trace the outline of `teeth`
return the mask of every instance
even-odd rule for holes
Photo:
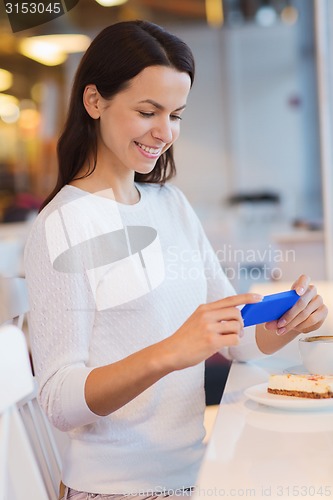
[[[157,148],[157,149],[146,146],[140,143],[137,143],[139,147],[145,151],[150,153],[151,154],[158,154],[160,150],[160,148]]]

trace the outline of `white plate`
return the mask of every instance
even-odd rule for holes
[[[243,392],[250,399],[254,401],[271,407],[295,410],[315,410],[332,407],[333,409],[333,398],[323,399],[315,399],[296,397],[277,395],[271,394],[267,392],[267,383],[260,384],[250,387]]]

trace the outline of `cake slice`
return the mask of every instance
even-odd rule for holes
[[[274,374],[269,376],[268,389],[267,389],[269,393],[278,395],[299,397],[317,399],[333,398],[333,376],[308,375],[284,374]]]

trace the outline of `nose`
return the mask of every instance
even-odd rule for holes
[[[159,140],[165,143],[166,144],[172,142],[174,133],[173,135],[172,124],[169,118],[165,119],[160,119],[158,123],[156,123],[152,131],[152,134],[154,138]]]

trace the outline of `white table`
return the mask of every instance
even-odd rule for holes
[[[309,498],[316,499],[333,498],[333,406],[319,411],[277,409],[259,404],[246,398],[243,390],[257,384],[267,382],[270,373],[276,373],[300,364],[300,359],[297,354],[297,341],[275,354],[258,361],[245,364],[233,362],[222,400],[198,479],[198,487],[194,496],[196,500],[204,498],[266,498],[270,500],[281,498]],[[280,284],[267,285],[265,291],[261,285],[256,288],[266,294],[276,290]],[[322,283],[319,287],[325,297],[326,303],[329,297],[328,293],[332,285]],[[320,329],[320,333],[328,333],[330,322]]]

